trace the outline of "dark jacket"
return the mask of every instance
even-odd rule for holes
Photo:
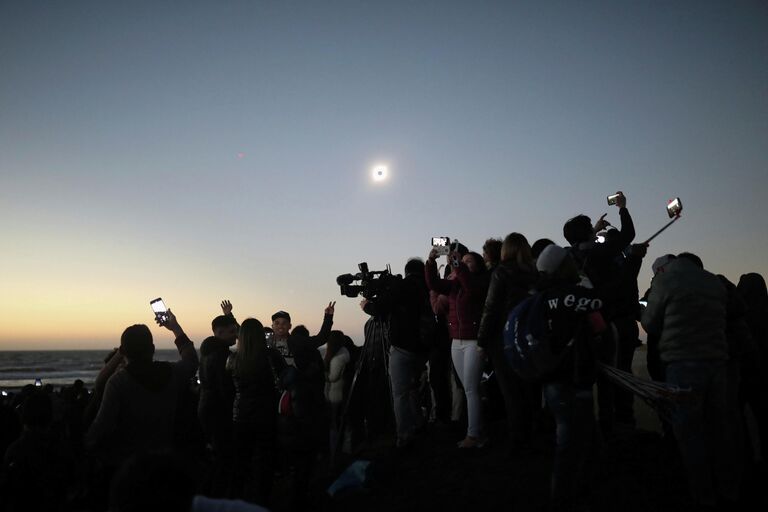
[[[605,284],[602,290],[598,290],[609,307],[603,313],[611,319],[625,318],[636,319],[640,315],[639,292],[637,281],[644,257],[639,255],[630,248],[627,248],[614,259],[612,271],[611,280]]]
[[[553,353],[563,354],[563,359],[558,369],[542,380],[546,381],[555,381],[568,382],[580,387],[590,388],[597,378],[597,362],[601,337],[609,334],[601,313],[603,302],[593,290],[565,282],[550,282],[539,283],[537,286],[544,295],[544,299],[547,306],[547,319],[551,330],[550,341]]]
[[[286,362],[277,350],[273,348],[267,348],[265,354],[257,359],[251,369],[245,374],[234,370],[236,358],[235,352],[230,356],[227,366],[228,370],[233,372],[233,378],[235,389],[235,394],[233,406],[233,421],[237,424],[252,424],[261,430],[265,434],[274,434],[276,426],[277,408],[279,393],[275,376],[281,375],[287,366]]]
[[[516,305],[529,295],[530,290],[538,278],[536,271],[522,269],[513,261],[505,261],[496,266],[490,278],[490,283],[484,306],[483,313],[477,337],[479,347],[484,348],[491,343],[501,343],[503,330],[509,313]]]
[[[622,274],[626,272],[632,272],[635,268],[630,261],[630,267],[622,269],[622,265],[616,261],[624,257],[623,252],[632,242],[635,237],[635,230],[631,216],[626,208],[621,208],[619,212],[621,221],[621,229],[616,232],[611,232],[606,238],[604,243],[598,243],[594,241],[584,242],[575,247],[571,247],[571,253],[578,266],[589,279],[592,285],[604,302],[605,313],[607,317],[613,318],[616,314],[617,302],[626,290],[626,285],[632,281]],[[637,292],[635,284],[634,295],[634,300],[637,301]],[[639,272],[639,264],[636,268]]]
[[[98,413],[86,436],[86,445],[91,449],[106,451],[106,460],[112,463],[120,462],[133,453],[151,450],[166,450],[173,447],[175,420],[179,395],[188,385],[198,366],[198,358],[193,343],[183,334],[174,340],[181,357],[180,361],[173,363],[154,361],[133,361],[109,378]]]
[[[325,367],[322,357],[317,349],[305,343],[292,346],[295,366],[290,368],[282,374],[281,387],[291,393],[292,414],[288,416],[282,416],[278,418],[279,426],[279,440],[282,446],[288,449],[302,451],[315,449],[328,440],[328,422],[329,418],[324,394],[325,384]]]
[[[642,324],[648,335],[659,335],[659,352],[661,360],[665,363],[687,360],[728,360],[728,351],[726,335],[727,291],[716,276],[700,268],[694,263],[684,258],[679,258],[665,265],[665,271],[654,276],[648,299],[648,303],[642,317]]]
[[[366,305],[365,312],[373,316],[388,316],[390,324],[390,343],[394,346],[413,353],[424,354],[429,350],[429,340],[424,339],[425,333],[423,328],[425,321],[435,322],[429,300],[429,296],[423,276],[410,274],[400,281],[393,281],[392,285],[388,291]]]
[[[222,429],[229,432],[232,422],[232,411],[235,391],[231,374],[226,371],[226,362],[231,353],[226,343],[214,337],[210,337],[203,341],[200,347],[200,366],[199,370],[200,384],[198,408],[198,417],[205,434],[210,437],[217,435]]]
[[[768,294],[765,281],[758,273],[750,273],[742,276],[737,286],[737,290],[745,302],[746,308],[746,322],[749,327],[752,338],[760,354],[760,362],[762,369],[768,367],[768,323]]]
[[[477,339],[487,291],[487,277],[481,272],[472,274],[465,264],[461,263],[454,269],[455,279],[441,279],[438,275],[436,261],[427,260],[425,267],[425,277],[429,289],[449,296],[448,326],[450,334],[453,339]]]
[[[295,365],[293,347],[298,346],[310,346],[314,348],[318,348],[327,342],[331,332],[333,324],[333,315],[324,315],[320,331],[314,336],[306,336],[292,332],[285,341],[278,341],[275,347],[288,365]]]

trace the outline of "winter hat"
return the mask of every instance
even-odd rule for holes
[[[568,254],[567,250],[559,246],[553,244],[544,248],[544,249],[539,256],[536,263],[537,269],[541,272],[548,274],[552,274],[556,272]]]

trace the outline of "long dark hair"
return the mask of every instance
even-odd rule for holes
[[[468,255],[474,260],[475,264],[477,270],[473,273],[482,273],[487,270],[485,264],[483,257],[479,253],[475,252],[469,252]]]
[[[242,377],[253,373],[260,366],[260,362],[266,361],[267,354],[267,350],[264,327],[259,320],[252,318],[248,318],[241,324],[237,340],[233,371],[233,375],[237,377]]]
[[[514,261],[518,267],[532,272],[535,271],[535,263],[532,254],[531,248],[526,237],[519,233],[514,232],[507,235],[504,240],[502,245],[501,256],[503,262]]]

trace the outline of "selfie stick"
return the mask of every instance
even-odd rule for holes
[[[647,245],[655,238],[680,218],[680,214],[678,214],[670,221],[643,243],[643,245]]]

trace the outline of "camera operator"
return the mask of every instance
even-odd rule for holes
[[[422,414],[418,391],[420,377],[424,368],[429,347],[429,332],[425,332],[424,323],[434,320],[429,303],[429,297],[424,276],[424,263],[418,259],[410,259],[405,266],[405,278],[401,280],[392,279],[389,288],[374,299],[363,299],[360,304],[364,312],[374,317],[390,319],[390,380],[392,389],[397,436],[397,447],[403,448],[411,445],[418,431],[424,426],[425,420]]]

